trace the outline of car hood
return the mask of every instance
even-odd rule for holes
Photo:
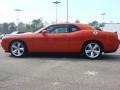
[[[7,38],[23,38],[31,36],[35,34],[36,33],[30,32],[26,32],[28,33],[16,34],[11,34],[7,35],[2,39]]]

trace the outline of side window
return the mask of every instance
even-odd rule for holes
[[[48,33],[67,33],[68,31],[68,26],[66,25],[54,25],[56,26],[51,26],[47,28]]]
[[[80,29],[76,26],[72,25],[70,25],[70,31],[73,32],[78,31]]]
[[[47,32],[49,33],[53,31],[55,27],[56,26],[50,26],[46,28]]]

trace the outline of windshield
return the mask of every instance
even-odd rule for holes
[[[47,28],[49,26],[46,26],[34,32],[35,33],[39,33],[43,30]]]
[[[35,33],[39,33],[43,30],[45,29],[43,28],[39,29],[40,30],[33,32]]]

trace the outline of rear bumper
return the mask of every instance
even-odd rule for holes
[[[111,42],[111,43],[107,45],[106,49],[103,51],[106,53],[112,53],[117,51],[120,47],[120,40],[116,40],[118,41]]]

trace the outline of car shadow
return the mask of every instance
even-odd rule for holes
[[[110,54],[104,54],[106,55],[102,55],[100,59],[101,60],[102,60],[115,61],[120,61],[120,55],[118,53],[117,55],[113,54],[114,55]]]
[[[100,57],[97,59],[88,59],[82,55],[81,55],[77,53],[32,53],[30,54],[29,54],[23,57],[18,58],[20,59],[24,58],[22,59],[27,59],[32,58],[30,59],[34,59],[38,58],[36,59],[40,58],[44,58],[48,60],[50,59],[50,60],[54,59],[55,60],[66,60],[64,59],[69,60],[76,60],[83,61],[81,60],[86,61],[90,60],[88,61],[93,60],[99,60],[103,61],[101,60],[110,61],[120,61],[120,55],[116,54],[111,55],[113,54],[105,54]],[[15,58],[16,57],[10,56],[11,57]]]

